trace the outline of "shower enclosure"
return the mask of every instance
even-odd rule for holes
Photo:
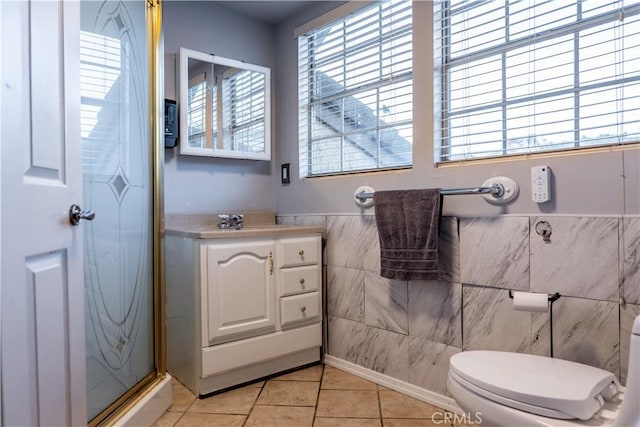
[[[160,275],[160,251],[158,226],[161,215],[159,175],[162,151],[159,147],[158,116],[159,68],[156,64],[159,53],[160,5],[155,1],[107,1],[81,1],[80,64],[83,195],[82,207],[96,212],[95,219],[84,224],[84,261],[87,387],[87,408],[90,424],[99,424],[164,374],[163,355],[159,350],[162,338]]]

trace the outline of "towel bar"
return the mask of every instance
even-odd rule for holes
[[[455,188],[449,189],[441,189],[440,192],[443,195],[457,195],[484,194],[485,199],[491,203],[500,204],[506,203],[517,197],[519,190],[518,184],[511,178],[498,176],[491,178],[483,183],[483,185],[478,187]],[[372,201],[374,193],[370,187],[359,187],[354,194],[354,198],[357,204],[362,207],[369,207],[373,205]]]

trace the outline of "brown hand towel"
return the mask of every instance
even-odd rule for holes
[[[374,195],[375,214],[380,243],[381,255],[381,268],[380,275],[385,278],[399,280],[439,280],[440,276],[438,266],[438,237],[441,197],[439,189],[376,191]]]

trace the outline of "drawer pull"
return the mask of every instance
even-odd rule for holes
[[[306,306],[302,306],[300,309],[300,310],[303,314],[306,310]]]
[[[302,277],[299,281],[300,284],[303,285],[304,285],[305,281],[304,277],[303,279]]]
[[[298,252],[300,256],[304,256],[304,250],[301,250]]]

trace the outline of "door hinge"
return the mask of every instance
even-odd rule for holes
[[[270,274],[273,274],[273,260],[272,251],[270,251],[269,254],[269,268]]]

